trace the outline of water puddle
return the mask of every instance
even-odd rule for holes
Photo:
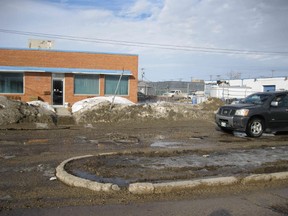
[[[6,160],[11,159],[17,157],[14,155],[2,155],[4,156],[0,156],[2,158]]]
[[[142,166],[151,167],[151,166],[156,167],[159,169],[167,167],[179,167],[177,168],[186,167],[194,167],[217,166],[233,166],[237,167],[254,166],[258,166],[264,163],[277,161],[278,160],[286,160],[288,153],[288,147],[285,146],[281,147],[272,147],[264,149],[238,150],[227,152],[214,152],[210,154],[201,155],[193,154],[187,154],[168,157],[163,157],[159,158],[155,157],[150,157],[148,162],[146,157],[140,157],[138,161]]]
[[[237,137],[247,137],[246,133],[245,132],[233,131],[233,135]],[[275,134],[271,133],[263,133],[262,136],[265,137],[271,137],[275,136]]]
[[[155,147],[166,148],[176,148],[180,146],[181,145],[183,145],[183,143],[179,142],[167,142],[161,141],[158,141],[154,142],[152,145],[151,143],[151,147]]]
[[[200,144],[202,149],[208,148],[212,146],[213,146],[213,144],[205,142],[203,142],[201,141],[205,138],[201,137],[192,137],[188,139],[194,141],[193,143],[189,142],[188,143],[182,142],[160,141],[156,141],[150,145],[153,148],[160,148],[175,149],[180,148],[187,147],[190,149],[198,149]]]
[[[132,181],[133,180],[128,180],[121,178],[116,177],[110,178],[103,177],[95,175],[96,174],[91,174],[87,172],[79,170],[75,169],[77,170],[73,170],[73,174],[81,178],[87,179],[92,181],[96,181],[100,183],[109,183],[116,184],[120,187],[124,187],[129,185]]]

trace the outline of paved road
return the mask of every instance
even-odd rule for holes
[[[274,216],[279,216],[288,215],[288,188],[282,186],[282,188],[272,189],[268,190],[242,194],[238,194],[222,195],[218,197],[214,197],[180,201],[166,201],[142,203],[134,203],[123,205],[118,204],[114,205],[81,206],[75,207],[48,208],[44,209],[16,209],[8,211],[4,211],[0,212],[0,216],[12,215],[33,216],[37,216],[41,215],[45,216],[56,215],[66,216],[83,215],[87,215],[126,216],[148,216],[153,215],[162,216],[174,216],[179,215],[184,216],[188,215],[227,216],[249,215]],[[272,208],[272,206],[278,206],[277,210]]]

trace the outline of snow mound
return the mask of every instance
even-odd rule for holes
[[[48,105],[47,106],[42,102],[32,102],[29,104],[24,102],[8,99],[8,98],[4,96],[0,96],[0,125],[8,125],[16,123],[47,123],[54,125],[56,120],[56,116],[55,112],[50,109]]]
[[[108,97],[104,97],[104,96],[102,97],[95,97],[82,100],[77,102],[73,104],[72,109],[72,113],[79,112],[83,112],[87,111],[91,109],[97,105],[101,103],[108,102],[112,103],[113,99],[113,96]],[[122,97],[117,97],[117,95],[114,99],[114,104],[129,105],[133,105],[134,103],[127,99]]]
[[[46,102],[41,101],[37,100],[39,101],[31,101],[26,103],[28,104],[36,107],[40,107],[46,110],[53,112],[55,112],[55,109],[50,105]]]
[[[77,112],[73,113],[74,118],[77,123],[84,124],[90,124],[102,122],[115,122],[128,121],[133,122],[137,121],[166,120],[175,121],[183,119],[190,120],[201,119],[212,120],[214,115],[212,111],[204,111],[201,107],[190,104],[178,104],[166,102],[162,102],[145,104],[115,104],[111,110],[110,108],[111,102],[106,101],[93,106],[89,106],[89,109],[84,108]]]

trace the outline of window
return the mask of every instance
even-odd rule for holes
[[[120,78],[120,76],[116,76],[116,75],[111,76],[107,75],[106,77],[105,75],[105,94],[115,94],[115,91]],[[128,95],[128,83],[129,77],[127,76],[122,76],[121,80],[119,84],[118,90],[116,94],[119,95]]]
[[[23,93],[23,73],[2,73],[1,71],[0,76],[0,93]]]
[[[243,100],[242,99],[241,103],[254,104],[259,104],[261,105],[265,103],[265,102],[269,97],[269,95],[265,94],[253,94],[251,95],[250,95]]]
[[[277,96],[273,101],[278,102],[278,107],[288,107],[288,95],[279,95],[281,96]]]
[[[276,87],[275,85],[264,85],[263,88],[264,92],[268,92],[275,91]]]
[[[78,75],[78,74],[74,76],[74,94],[99,94],[99,75]]]

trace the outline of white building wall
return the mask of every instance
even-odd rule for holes
[[[264,86],[275,86],[275,90],[277,91],[288,90],[288,77],[279,77],[275,78],[265,78],[249,79],[227,80],[226,81],[230,84],[227,86],[219,86],[214,83],[214,85],[208,85],[207,84],[212,82],[206,82],[205,91],[205,95],[212,97],[227,99],[239,98],[243,98],[253,93],[258,92],[263,92],[264,90]]]
[[[230,84],[230,86],[244,86],[251,87],[253,91],[262,92],[264,91],[264,86],[271,85],[275,85],[275,87],[276,91],[287,90],[288,90],[288,81],[287,77],[279,77],[277,78],[266,78],[248,79],[231,80],[227,80]]]
[[[222,86],[211,86],[210,91],[210,97],[213,97],[227,99],[240,98],[244,98],[249,95],[255,92],[251,88],[247,87],[240,87]]]

